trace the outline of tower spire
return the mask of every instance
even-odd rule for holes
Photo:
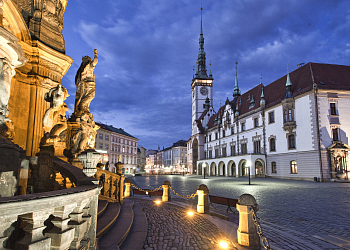
[[[238,84],[237,69],[238,62],[236,61],[235,65],[236,64],[235,70],[236,68],[235,79],[235,83],[233,97],[236,98],[240,95],[239,90]]]
[[[292,84],[290,79],[289,70],[289,65],[288,63],[287,69],[287,73],[286,88],[286,95],[284,99],[293,98],[292,88]]]
[[[204,51],[204,40],[203,33],[202,16],[202,12],[203,8],[201,6],[201,19],[200,30],[199,45],[199,49],[197,61],[197,71],[195,75],[196,78],[201,78],[208,79],[207,71],[206,66],[206,54]]]

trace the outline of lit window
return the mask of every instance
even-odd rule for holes
[[[291,168],[291,173],[293,174],[297,174],[297,162],[293,160],[293,161],[290,162]]]
[[[335,103],[330,103],[330,109],[331,115],[337,115],[336,111],[336,107]]]
[[[277,173],[277,171],[276,162],[272,162],[271,164],[271,168],[273,169],[271,169],[272,173]]]

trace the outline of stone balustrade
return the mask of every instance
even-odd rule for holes
[[[118,202],[123,203],[123,195],[124,179],[125,179],[124,175],[114,173],[107,170],[104,170],[100,168],[97,168],[97,173],[96,171],[95,178],[100,181],[99,182],[101,187],[100,199],[103,199],[108,200],[112,202]]]
[[[49,192],[0,198],[0,249],[81,249],[83,246],[86,249],[95,249],[96,245],[96,231],[97,209],[98,197],[100,188],[96,185],[86,185],[63,190],[53,191]]]

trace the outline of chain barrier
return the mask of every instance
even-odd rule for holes
[[[194,193],[190,195],[185,196],[183,195],[178,194],[171,186],[169,186],[170,190],[176,195],[183,198],[188,199],[194,198],[197,194],[198,193]]]
[[[145,190],[138,187],[132,183],[131,182],[131,186],[132,186],[137,189],[144,192],[148,192],[148,193],[157,191],[161,189],[162,189],[162,185],[159,187],[155,189],[151,190]]]
[[[255,211],[252,206],[250,209],[250,210],[252,213],[252,217],[255,224],[257,228],[257,232],[262,242],[264,248],[268,250],[271,250],[269,243],[267,239],[263,234],[262,228],[259,222],[260,219],[257,216]]]

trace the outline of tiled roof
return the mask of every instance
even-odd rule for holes
[[[294,97],[309,91],[313,89],[313,83],[316,83],[319,89],[336,90],[350,90],[350,66],[315,63],[311,62],[300,67],[289,74],[292,85],[292,90]],[[286,94],[286,85],[287,75],[286,75],[264,87],[261,84],[249,90],[245,93],[238,97],[237,102],[241,104],[238,107],[239,115],[242,115],[250,111],[260,107],[261,93],[262,89],[264,88],[264,96],[266,108],[273,106],[281,102],[284,98]],[[211,117],[208,123],[208,128],[213,128],[215,119],[220,113],[221,119],[225,105],[219,108],[219,111]],[[255,105],[249,109],[252,95],[255,101]],[[230,101],[231,105],[234,101]]]
[[[122,128],[116,128],[112,126],[96,122],[95,122],[99,127],[100,125],[100,128],[111,131],[112,132],[118,133],[123,135],[137,139],[137,138],[124,131]]]

